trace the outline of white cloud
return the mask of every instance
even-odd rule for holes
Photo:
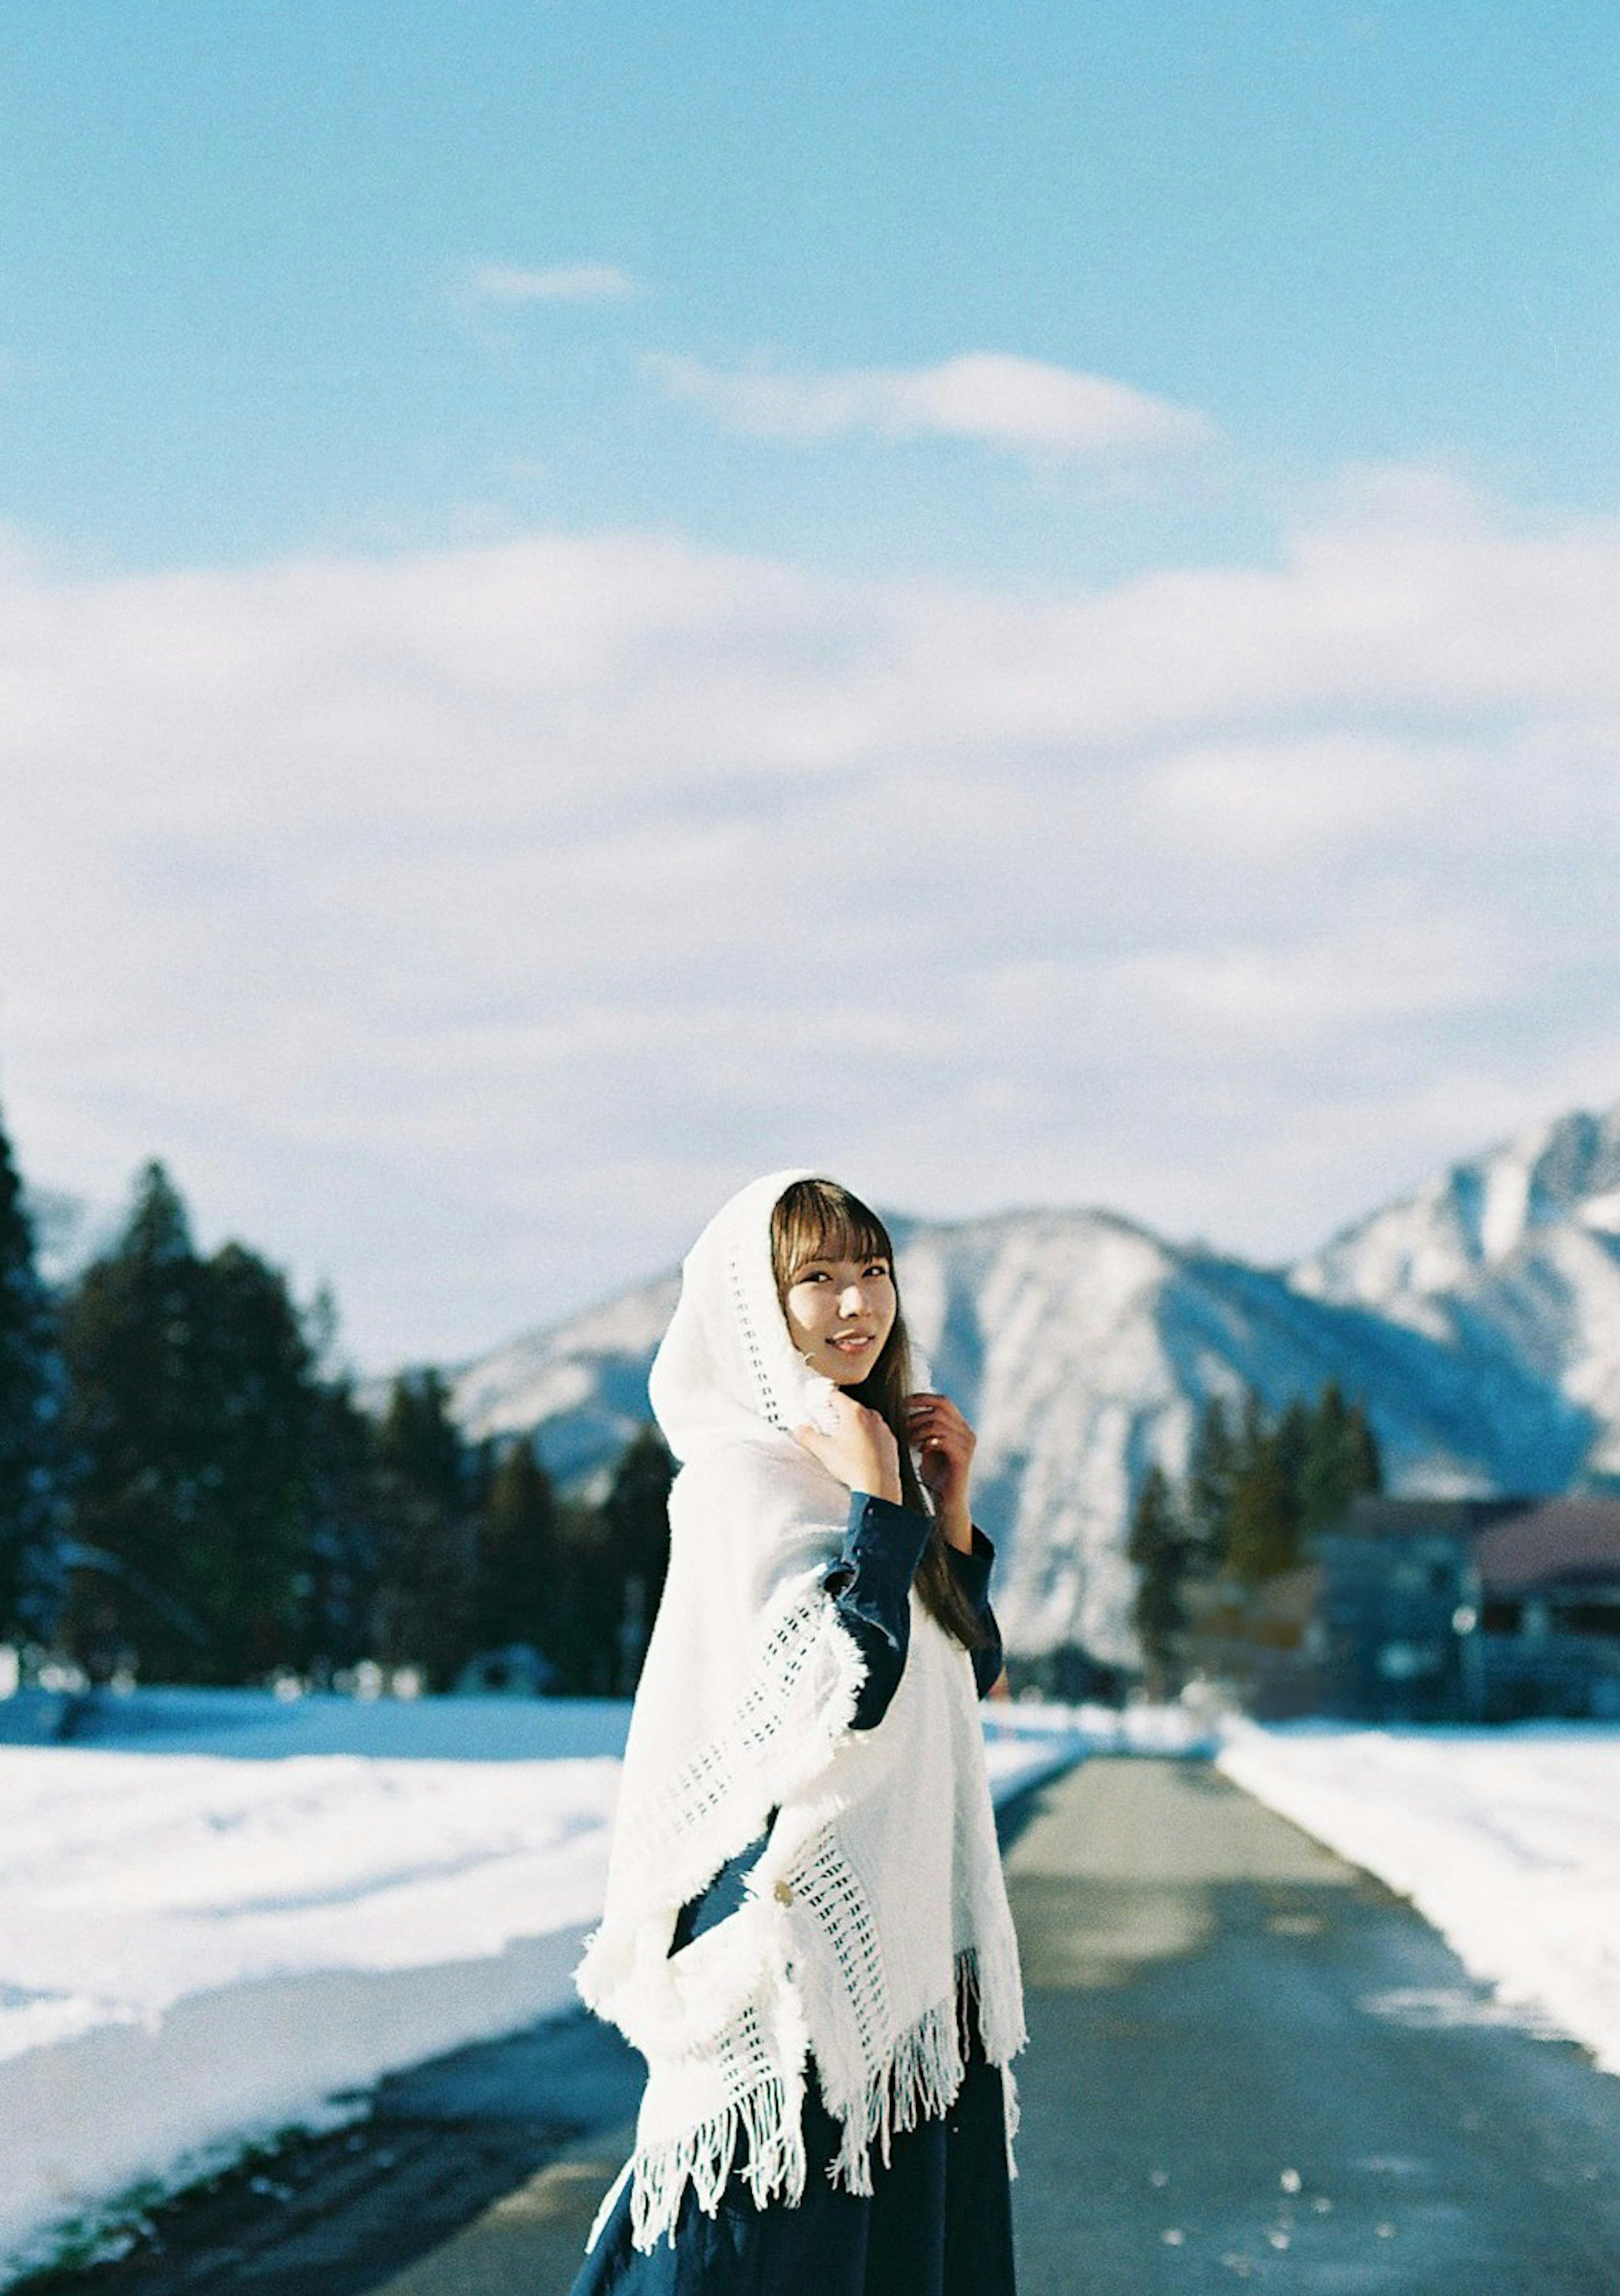
[[[1146,776],[1141,800],[1146,822],[1196,849],[1226,854],[1240,866],[1287,864],[1313,849],[1364,836],[1386,835],[1395,823],[1438,811],[1469,771],[1470,753],[1459,745],[1395,740],[1357,732],[1290,739],[1221,744],[1177,751]]]
[[[1502,986],[1485,937],[1461,919],[1404,919],[1377,926],[1357,920],[1296,938],[1287,946],[1208,947],[1152,951],[1125,959],[1115,972],[1115,985],[1122,994],[1141,993],[1196,1037],[1214,1029],[1224,1044],[1243,1040],[1278,1049],[1292,1038],[1311,1038],[1349,1023],[1417,1018],[1486,1004]]]
[[[761,436],[805,441],[861,431],[900,439],[932,436],[968,440],[1043,460],[1108,457],[1211,444],[1217,434],[1204,415],[1098,375],[1008,354],[975,351],[917,370],[865,369],[788,373],[762,369],[720,371],[687,358],[649,357],[647,367],[671,394],[700,405],[732,427]]]
[[[602,262],[587,262],[539,268],[488,261],[474,266],[470,283],[472,294],[481,301],[500,304],[570,301],[621,301],[632,299],[643,292],[639,281],[618,266]]]
[[[727,1179],[809,1155],[894,1201],[948,1211],[1048,1196],[1092,1201],[1269,1252],[1311,1243],[1393,1175],[1476,1145],[1484,1111],[1620,1094],[1614,887],[1620,866],[1620,528],[1573,519],[1526,528],[1413,479],[1359,481],[1269,569],[1169,569],[1105,589],[1005,593],[909,580],[850,582],[646,535],[552,535],[385,560],[300,560],[239,571],[65,581],[12,554],[0,565],[0,1095],[31,1178],[107,1201],[145,1152],[169,1153],[210,1227],[244,1230],[309,1277],[329,1272],[367,1354],[469,1348],[675,1255]]]

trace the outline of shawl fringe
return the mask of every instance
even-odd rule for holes
[[[1009,2060],[1025,2039],[1016,1963],[999,1972],[1001,1982],[982,1989],[978,1949],[969,1947],[956,1956],[954,1999],[934,2005],[899,2036],[885,2063],[874,2074],[843,2115],[843,2142],[828,2172],[833,2181],[859,2194],[874,2191],[871,2155],[875,2144],[885,2169],[889,2165],[893,2137],[915,2126],[919,2119],[942,2117],[957,2095],[964,2075],[971,2020],[978,2023],[987,2058],[1002,2071],[1007,2114],[1007,2152],[1009,2177],[1017,2175],[1011,2145],[1017,2121],[1016,2092]],[[1006,2014],[1010,2003],[1017,2013]]]
[[[742,2173],[757,2205],[777,2196],[788,2205],[798,2205],[804,2192],[806,2161],[799,2103],[789,2098],[790,2085],[802,2095],[802,2085],[772,2078],[674,2139],[635,2157],[631,2209],[632,2246],[646,2252],[666,2234],[672,2246],[683,2193],[690,2184],[703,2213],[713,2215],[731,2172],[739,2136],[746,2140],[746,2164]],[[593,2226],[590,2246],[600,2227]]]
[[[1010,1972],[1013,1989],[982,1988],[978,1952],[970,1947],[956,1956],[953,1998],[933,2007],[899,2036],[888,2058],[842,2115],[843,2136],[827,2171],[830,2181],[858,2195],[873,2193],[873,2148],[888,2167],[894,2138],[923,2120],[946,2114],[964,2077],[970,2018],[978,2021],[986,2055],[1002,2075],[1008,2178],[1017,2177],[1013,2144],[1020,2115],[1011,2055],[1025,2040],[1016,1964]],[[628,2177],[631,2178],[631,2245],[645,2253],[666,2237],[672,2246],[684,2194],[689,2184],[703,2213],[713,2215],[736,2161],[739,2139],[746,2143],[741,2175],[756,2203],[800,2204],[807,2177],[802,2119],[804,2035],[794,2034],[800,2065],[787,2077],[769,2076],[713,2113],[662,2142],[638,2146],[602,2202],[586,2245],[593,2248]],[[777,2013],[792,2019],[791,1995],[777,1995]]]

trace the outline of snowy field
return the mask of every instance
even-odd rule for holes
[[[1237,1784],[1409,1899],[1450,1942],[1473,1975],[1494,1984],[1500,1997],[1587,2044],[1605,2070],[1620,2074],[1620,1729],[1607,1724],[1529,1724],[1502,1729],[1371,1729],[1301,1724],[1267,1728],[1229,1724],[1218,1766]]]
[[[600,1901],[628,1705],[604,1702],[277,1698],[267,1693],[150,1691],[114,1701],[73,1746],[0,1742],[0,2284],[278,2129],[331,2126],[359,2112],[382,2074],[574,2005],[570,1975]],[[1235,1782],[1414,1901],[1482,1979],[1589,2045],[1608,2070],[1620,2071],[1620,1730],[1596,1725],[1485,1731],[1376,1731],[1314,1725],[1262,1728],[1227,1723],[1217,1759]],[[1201,1724],[1180,1709],[1111,1710],[990,1702],[984,1710],[987,1761],[997,1803],[1091,1751],[1216,1751]],[[0,1739],[23,1740],[52,1718],[0,1700]]]
[[[72,1746],[0,1742],[0,2284],[154,2193],[201,2174],[252,2139],[291,2126],[327,2127],[364,2110],[366,2092],[385,2072],[575,2005],[570,1974],[600,1906],[628,1704],[580,1701],[278,1699],[266,1693],[152,1691],[111,1701]],[[986,1708],[986,1751],[998,1803],[1090,1750],[1174,1735],[1176,1720],[998,1702]],[[31,1725],[23,1702],[0,1702],[0,1736],[24,1738]]]

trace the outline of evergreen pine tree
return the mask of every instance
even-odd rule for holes
[[[440,1374],[432,1368],[396,1377],[377,1439],[380,1551],[376,1621],[378,1656],[389,1666],[419,1665],[432,1690],[447,1690],[476,1647],[473,1632],[478,1530],[473,1462],[448,1410],[448,1396]]]
[[[63,1528],[62,1375],[53,1305],[36,1267],[34,1234],[7,1136],[0,1126],[0,1638],[50,1639],[64,1587],[60,1547]]]
[[[1191,1447],[1186,1487],[1187,1529],[1208,1559],[1221,1558],[1226,1551],[1234,1480],[1238,1465],[1238,1439],[1228,1403],[1219,1393],[1205,1398],[1197,1420]]]
[[[1127,1551],[1138,1574],[1132,1616],[1147,1663],[1149,1693],[1159,1698],[1167,1694],[1179,1640],[1187,1622],[1182,1591],[1188,1555],[1188,1537],[1168,1477],[1155,1462],[1147,1469],[1131,1511]]]
[[[1312,1406],[1302,1395],[1290,1398],[1277,1418],[1272,1433],[1285,1500],[1286,1527],[1284,1544],[1287,1559],[1278,1567],[1290,1569],[1299,1562],[1303,1550],[1303,1486],[1311,1445],[1313,1414]]]
[[[105,1680],[121,1658],[133,1658],[147,1677],[182,1677],[207,1670],[208,1633],[184,1601],[185,1590],[205,1571],[210,1467],[200,1368],[203,1268],[194,1250],[185,1207],[160,1163],[151,1162],[139,1174],[129,1218],[111,1250],[86,1268],[64,1302],[62,1329],[69,1378],[68,1423],[74,1464],[74,1561],[63,1627],[69,1647],[95,1681]]]
[[[1256,1386],[1250,1382],[1246,1388],[1239,1414],[1234,1456],[1234,1473],[1241,1475],[1257,1463],[1271,1437],[1271,1423],[1263,1398]]]
[[[610,1567],[622,1592],[618,1633],[620,1651],[616,1685],[621,1695],[632,1695],[666,1576],[669,1547],[668,1499],[674,1475],[674,1463],[656,1428],[649,1423],[641,1428],[621,1454],[603,1509]]]
[[[86,1269],[64,1304],[63,1333],[70,1381],[69,1422],[75,1450],[74,1571],[67,1613],[70,1644],[95,1679],[104,1679],[119,1655],[132,1657],[145,1677],[243,1682],[296,1657],[310,1514],[317,1386],[312,1350],[282,1275],[242,1245],[229,1242],[206,1261],[195,1250],[184,1203],[160,1163],[140,1174],[130,1216],[113,1249]]]
[[[1308,1445],[1300,1483],[1302,1531],[1307,1541],[1339,1520],[1353,1496],[1381,1488],[1381,1474],[1376,1443],[1361,1404],[1347,1405],[1336,1382],[1331,1379],[1322,1387],[1312,1416]]]
[[[1292,1396],[1278,1416],[1271,1435],[1277,1449],[1279,1470],[1287,1492],[1290,1510],[1295,1520],[1295,1536],[1301,1507],[1303,1481],[1311,1447],[1313,1420],[1312,1408],[1303,1396]]]
[[[1364,1406],[1358,1400],[1351,1406],[1346,1419],[1345,1447],[1348,1462],[1347,1477],[1353,1494],[1377,1494],[1384,1489],[1383,1461],[1377,1440]]]
[[[565,1500],[558,1504],[556,1513],[556,1603],[544,1649],[558,1670],[556,1688],[570,1695],[613,1695],[618,1689],[621,1669],[621,1652],[625,1621],[625,1588],[616,1563],[603,1508],[577,1500]]]
[[[1252,1390],[1245,1411],[1238,1463],[1234,1479],[1224,1562],[1234,1574],[1252,1586],[1290,1567],[1298,1556],[1298,1518],[1296,1495],[1288,1480],[1291,1456],[1297,1439],[1297,1428],[1269,1425],[1261,1398]]]
[[[380,1432],[380,1453],[386,1465],[405,1478],[417,1491],[453,1514],[465,1509],[473,1473],[466,1445],[449,1412],[448,1393],[441,1374],[431,1366],[414,1373],[402,1373],[393,1382]]]
[[[1320,1390],[1311,1420],[1307,1447],[1300,1480],[1301,1522],[1303,1535],[1307,1540],[1336,1520],[1347,1503],[1352,1489],[1348,1480],[1347,1410],[1338,1382],[1330,1378]]]
[[[309,1512],[301,1567],[294,1581],[300,1612],[292,1665],[323,1687],[330,1684],[333,1674],[374,1654],[382,1563],[383,1498],[376,1425],[357,1402],[349,1375],[330,1372],[318,1381],[313,1398],[310,1433]]]
[[[312,1349],[282,1275],[242,1244],[228,1242],[204,1264],[198,1352],[210,1495],[201,1524],[194,1575],[183,1596],[209,1628],[215,1678],[230,1683],[255,1679],[292,1660],[299,1644],[303,1580],[312,1512],[317,1382]]]
[[[555,1507],[551,1483],[529,1439],[514,1442],[497,1461],[488,1480],[481,1511],[473,1636],[478,1650],[493,1650],[515,1643],[530,1644],[547,1655],[558,1597]]]

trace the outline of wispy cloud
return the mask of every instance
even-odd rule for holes
[[[910,369],[851,369],[791,373],[758,367],[723,371],[690,359],[661,355],[648,357],[648,371],[672,394],[701,406],[729,426],[760,436],[808,441],[859,432],[900,439],[930,436],[962,439],[1040,459],[1097,458],[1209,445],[1217,433],[1203,414],[1102,376],[1009,354],[981,351],[963,354],[933,365]]]
[[[651,536],[547,534],[436,553],[69,583],[0,554],[0,783],[6,793],[0,918],[1,1089],[31,1178],[107,1200],[144,1152],[169,1152],[213,1232],[227,1219],[336,1288],[367,1354],[467,1349],[673,1257],[728,1185],[756,1168],[826,1160],[888,1200],[945,1212],[1043,1198],[1098,1201],[1254,1250],[1293,1249],[1525,1111],[1620,1093],[1620,962],[1611,922],[1620,863],[1620,525],[1567,518],[1528,525],[1427,479],[1385,475],[1353,487],[1262,568],[1168,567],[1107,588],[999,589],[829,577]]]
[[[534,302],[613,302],[632,299],[643,291],[641,283],[620,266],[602,262],[586,262],[539,268],[486,261],[474,266],[469,284],[473,299],[488,303],[514,305]]]

